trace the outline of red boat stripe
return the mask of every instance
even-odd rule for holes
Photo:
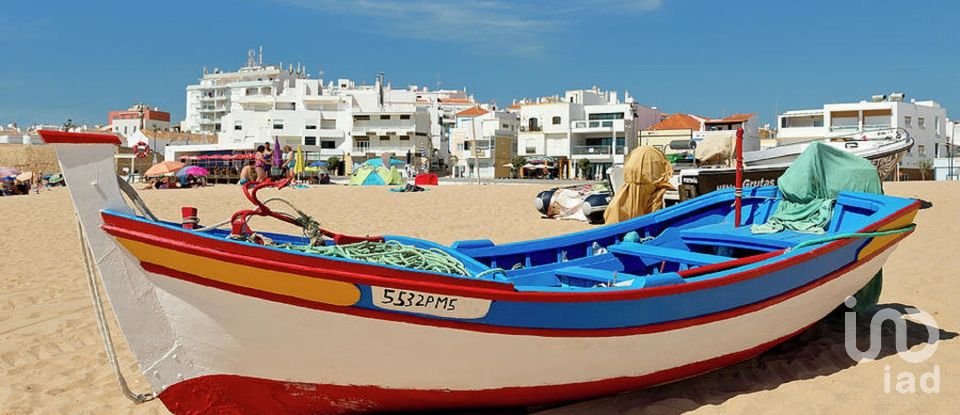
[[[391,270],[386,268],[306,257],[269,250],[276,259],[270,260],[256,257],[257,251],[264,251],[263,248],[227,242],[236,253],[215,249],[214,242],[206,238],[191,245],[185,240],[159,237],[152,234],[165,231],[161,226],[128,219],[104,213],[105,224],[102,228],[109,234],[182,251],[200,256],[283,272],[290,272],[310,276],[367,285],[373,285],[432,292],[440,294],[454,295],[495,300],[541,302],[583,302],[627,300],[670,295],[727,285],[754,278],[789,267],[852,243],[855,239],[844,239],[768,264],[718,278],[707,279],[679,285],[670,285],[633,290],[625,290],[569,293],[557,292],[513,291],[510,285],[470,279],[458,279],[453,285],[448,277],[411,271]],[[919,206],[918,201],[867,228],[878,228],[906,214]],[[368,270],[377,269],[382,273],[389,271],[392,275],[372,275],[366,272],[358,272],[358,269]],[[336,265],[342,269],[321,268],[315,263]],[[190,234],[177,232],[181,238],[202,238]],[[306,258],[315,262],[313,266],[301,264]]]
[[[513,335],[530,335],[546,337],[612,337],[661,332],[699,325],[732,318],[769,307],[816,288],[864,264],[886,250],[880,249],[859,261],[851,264],[824,277],[775,297],[744,306],[698,317],[633,327],[598,329],[556,329],[501,326],[453,320],[448,320],[356,307],[342,307],[312,302],[296,298],[230,285],[169,269],[156,264],[142,263],[143,268],[147,271],[202,285],[221,289],[239,294],[302,307],[369,318],[422,325],[480,332]],[[898,242],[907,235],[902,233],[898,238],[892,241],[890,245]]]
[[[108,144],[121,145],[119,137],[113,134],[89,133],[81,133],[60,131],[48,130],[37,130],[38,133],[46,144]]]
[[[702,361],[641,376],[623,377],[568,384],[474,390],[436,390],[388,389],[370,385],[339,385],[290,382],[225,374],[203,376],[177,383],[160,393],[159,398],[173,414],[245,414],[249,413],[272,414],[301,414],[330,413],[343,414],[390,411],[431,410],[463,408],[523,406],[586,399],[670,382],[694,376],[749,359],[806,330],[808,326],[798,331],[752,348]]]

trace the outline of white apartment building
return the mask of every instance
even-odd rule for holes
[[[256,81],[249,80],[231,83],[223,89],[225,110],[218,114],[214,128],[220,131],[217,144],[196,146],[170,146],[164,156],[176,157],[178,153],[235,150],[251,150],[266,142],[279,141],[280,145],[301,146],[311,159],[325,159],[332,156],[344,158],[349,154],[357,162],[386,153],[423,167],[425,161],[434,155],[431,133],[431,120],[428,107],[416,105],[418,92],[415,88],[395,89],[383,82],[382,75],[378,76],[374,85],[358,85],[352,80],[342,79],[324,86],[323,80],[310,79],[301,70],[289,69],[272,78]],[[239,72],[260,73],[272,67],[247,68]],[[193,91],[188,87],[188,102]],[[201,127],[210,124],[203,120]]]
[[[281,65],[263,65],[262,48],[257,60],[252,49],[248,54],[247,65],[234,72],[225,72],[217,68],[209,72],[204,67],[204,73],[198,84],[186,86],[186,114],[181,126],[181,131],[196,133],[217,133],[230,129],[222,123],[222,118],[228,113],[241,107],[234,99],[246,96],[271,96],[292,80],[305,79],[309,76],[299,64],[295,70],[292,65],[284,71]]]
[[[433,147],[436,154],[432,159],[435,163],[434,168],[438,170],[444,170],[449,166],[451,146],[450,141],[450,130],[456,126],[456,114],[477,105],[473,96],[467,94],[466,90],[430,90],[425,87],[414,86],[407,88],[417,93],[417,106],[426,108],[429,114],[431,129],[430,134]]]
[[[901,175],[911,179],[921,177],[918,170],[922,165],[932,162],[934,158],[947,143],[947,130],[946,109],[940,106],[937,102],[930,100],[919,101],[915,100],[905,101],[905,94],[895,94],[873,96],[870,101],[864,100],[854,103],[841,103],[825,104],[822,109],[788,111],[778,115],[778,126],[777,139],[780,144],[821,139],[838,136],[855,135],[866,131],[893,128],[904,128],[915,141],[914,147],[904,156],[900,163]]]
[[[518,116],[513,113],[475,106],[456,114],[456,124],[450,131],[450,137],[452,173],[456,177],[473,177],[490,178],[510,178],[512,170],[508,165],[517,154],[516,141],[520,125]]]
[[[621,102],[616,91],[603,91],[596,87],[586,90],[567,90],[563,97],[557,96],[539,98],[534,102],[521,102],[519,110],[521,126],[518,141],[518,154],[525,156],[547,156],[559,159],[561,163],[576,166],[579,159],[588,159],[591,163],[591,172],[577,172],[578,177],[593,177],[595,171],[604,171],[613,164],[622,163],[629,150],[637,146],[637,132],[660,121],[660,112],[655,108],[638,104],[627,92]],[[570,168],[571,176],[576,168]]]

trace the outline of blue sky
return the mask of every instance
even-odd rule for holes
[[[568,89],[599,87],[630,92],[640,102],[670,112],[688,112],[711,116],[757,111],[764,122],[772,122],[775,111],[819,107],[822,103],[858,100],[877,93],[904,92],[911,98],[938,100],[954,118],[960,116],[960,34],[960,1],[787,1],[635,0],[523,1],[497,0],[430,1],[426,0],[269,0],[132,2],[128,1],[54,1],[34,0],[0,5],[0,123],[64,122],[106,123],[106,113],[140,100],[172,112],[175,122],[183,118],[186,85],[197,81],[204,66],[234,70],[245,62],[247,49],[263,45],[267,62],[303,62],[314,77],[322,70],[326,79],[351,78],[369,82],[382,70],[395,87],[414,83],[435,87],[438,77],[445,88],[467,88],[482,101],[508,105],[512,99],[556,94]]]

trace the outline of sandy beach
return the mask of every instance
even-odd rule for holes
[[[684,381],[620,395],[536,410],[549,414],[645,414],[806,413],[948,413],[960,397],[960,290],[957,280],[960,263],[956,240],[960,235],[960,182],[885,183],[887,194],[923,198],[935,206],[919,213],[916,233],[902,243],[886,265],[881,306],[901,309],[912,307],[928,312],[936,321],[936,353],[923,363],[908,363],[895,354],[893,326],[884,328],[881,359],[857,363],[844,350],[844,315],[836,312],[795,338],[752,360]],[[0,198],[0,415],[27,414],[167,414],[159,400],[135,407],[120,394],[100,341],[82,267],[72,207],[67,190],[60,188],[34,195]],[[562,234],[591,227],[583,223],[544,220],[532,207],[533,196],[548,185],[452,185],[433,188],[426,193],[388,193],[384,187],[327,186],[282,191],[282,195],[315,217],[327,228],[350,234],[400,234],[449,244],[455,240],[488,238],[500,243]],[[181,205],[197,206],[202,222],[218,222],[248,204],[236,186],[222,185],[203,189],[141,191],[143,197],[159,217],[178,221]],[[939,373],[939,392],[897,393],[897,377],[907,372],[918,378],[926,372]],[[148,388],[117,329],[113,332],[133,390],[144,391]],[[927,346],[927,326],[909,321],[908,343],[913,351]],[[253,223],[258,230],[287,231],[292,229],[275,221],[261,220]],[[868,346],[868,317],[858,320],[859,348]]]

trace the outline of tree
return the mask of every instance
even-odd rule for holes
[[[925,180],[925,176],[927,171],[932,169],[933,167],[933,162],[929,159],[923,159],[918,162],[918,168],[920,169],[921,179],[921,180]]]
[[[587,178],[587,172],[589,168],[591,163],[590,160],[584,158],[578,160],[577,165],[580,171],[583,178]]]
[[[327,167],[331,174],[336,174],[340,161],[338,157],[336,156],[332,156],[327,159]]]
[[[515,177],[519,175],[519,170],[527,163],[527,158],[523,156],[516,156],[512,158],[511,163],[514,167],[510,170],[513,170]]]

